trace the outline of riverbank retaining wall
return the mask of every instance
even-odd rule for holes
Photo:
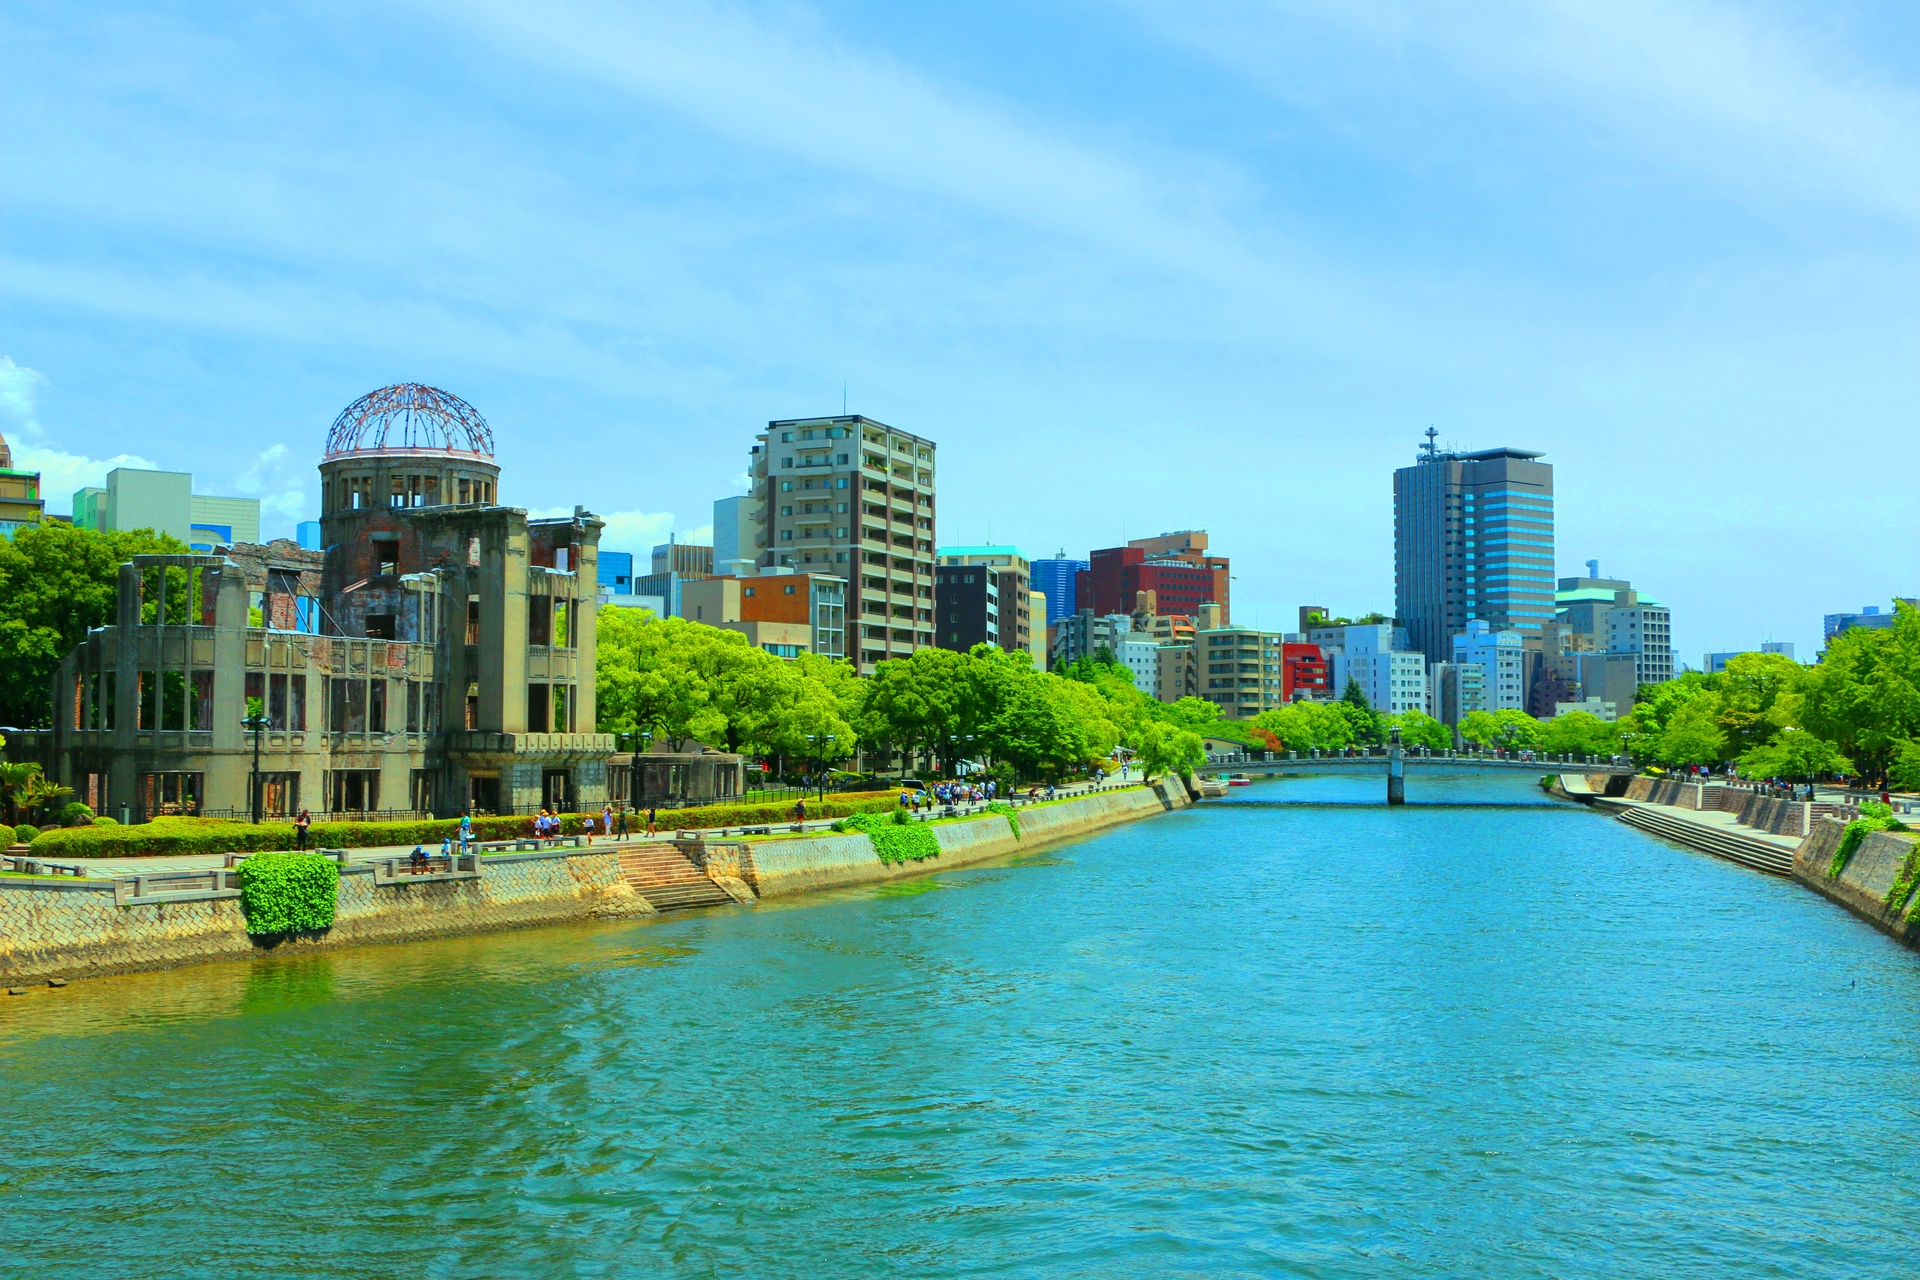
[[[478,872],[388,879],[374,863],[349,863],[342,868],[333,927],[316,935],[264,941],[247,934],[237,889],[211,889],[130,899],[110,881],[0,877],[0,985],[54,977],[76,977],[161,968],[202,960],[315,950],[481,932],[621,914],[633,896],[620,875],[620,846],[602,845],[590,850],[553,850],[485,857]],[[743,877],[764,897],[923,875],[1022,851],[1189,804],[1188,792],[1175,783],[1107,791],[1019,811],[1019,839],[999,813],[932,827],[942,853],[921,863],[884,864],[863,835],[803,837],[741,843]]]
[[[990,815],[968,821],[936,824],[932,829],[941,851],[938,857],[916,862],[890,864],[880,861],[866,835],[848,834],[749,842],[745,847],[741,874],[761,897],[772,897],[914,877],[947,868],[967,865],[1094,833],[1125,822],[1190,805],[1188,791],[1177,781],[1157,782],[1149,786],[1096,793],[1066,801],[1017,810],[1019,837],[1004,816]]]
[[[1741,825],[1778,835],[1804,837],[1812,833],[1817,818],[1836,811],[1835,805],[1770,797],[1737,787],[1661,778],[1635,777],[1629,782],[1624,798],[1694,811],[1715,811],[1733,813]]]
[[[1908,921],[1904,904],[1890,907],[1886,900],[1916,844],[1914,835],[1891,832],[1869,832],[1836,878],[1827,875],[1846,825],[1833,817],[1820,817],[1795,854],[1792,878],[1840,905],[1909,946],[1920,947],[1920,921]]]
[[[0,982],[52,976],[70,977],[158,968],[207,959],[245,957],[277,950],[295,952],[495,930],[582,918],[606,901],[620,880],[617,851],[543,852],[486,858],[480,873],[385,880],[374,864],[348,864],[341,869],[333,928],[318,934],[265,941],[248,935],[236,889],[210,890],[117,902],[114,883],[77,880],[0,880]]]

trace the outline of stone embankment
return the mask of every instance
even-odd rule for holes
[[[1920,949],[1920,915],[1912,902],[1920,869],[1914,833],[1869,832],[1835,875],[1832,868],[1852,810],[1834,803],[1780,800],[1737,788],[1664,779],[1634,778],[1621,798],[1601,795],[1598,780],[1569,774],[1555,784],[1554,793],[1613,813],[1619,820],[1680,845],[1768,873],[1788,877],[1840,905],[1905,944]]]
[[[1836,876],[1829,875],[1846,827],[1840,820],[1823,817],[1795,853],[1792,871],[1793,879],[1842,906],[1908,946],[1920,948],[1920,921],[1908,915],[1914,886],[1909,861],[1915,857],[1916,841],[1914,834],[1885,831],[1867,833]],[[1904,890],[1896,887],[1905,878]]]
[[[403,860],[343,861],[332,927],[313,936],[263,939],[248,935],[234,872],[221,870],[123,877],[113,880],[0,876],[0,984],[161,968],[203,960],[344,947],[735,903],[929,874],[1041,847],[1190,804],[1189,792],[1177,782],[1093,793],[1018,810],[1019,837],[1004,814],[992,813],[932,825],[941,853],[920,863],[886,864],[864,835],[796,836],[747,840],[632,843],[460,858],[454,870],[410,875]]]

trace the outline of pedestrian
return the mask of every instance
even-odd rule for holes
[[[459,829],[460,841],[463,853],[468,852],[473,841],[474,835],[471,811],[462,815]]]
[[[610,838],[614,835],[614,815],[610,804],[604,804],[601,818],[601,830],[603,834]]]
[[[628,839],[629,831],[629,815],[627,810],[623,807],[619,812],[617,821],[618,823],[617,842],[624,842]]]
[[[651,806],[647,812],[647,819],[646,834],[651,837],[656,833],[657,813],[657,808]]]
[[[312,820],[309,810],[302,809],[294,824],[296,841],[296,849],[304,850],[307,846],[307,842]]]
[[[794,806],[793,813],[793,818],[796,823],[804,823],[806,819],[806,808],[804,798],[800,798]]]
[[[595,827],[595,818],[589,813],[583,817],[583,831],[586,837],[585,842],[587,846],[591,848]]]

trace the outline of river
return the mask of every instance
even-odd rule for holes
[[[86,981],[0,1003],[7,1129],[0,1155],[0,1249],[8,1274],[53,1276],[802,1276],[1909,1277],[1920,1188],[1920,959],[1803,889],[1666,845],[1598,814],[1546,802],[1528,779],[1443,780],[1415,771],[1407,809],[1385,809],[1380,779],[1284,779],[1019,861],[881,888],[632,924],[581,926]]]

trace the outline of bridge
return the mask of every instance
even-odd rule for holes
[[[1388,805],[1405,804],[1405,774],[1408,769],[1464,771],[1517,771],[1537,776],[1546,773],[1572,772],[1626,777],[1637,773],[1637,767],[1620,756],[1604,759],[1576,753],[1531,753],[1528,759],[1516,753],[1484,750],[1442,751],[1402,745],[1396,727],[1388,744],[1335,751],[1279,752],[1267,751],[1209,755],[1207,770],[1266,776],[1308,773],[1365,773],[1377,771],[1386,779]]]

